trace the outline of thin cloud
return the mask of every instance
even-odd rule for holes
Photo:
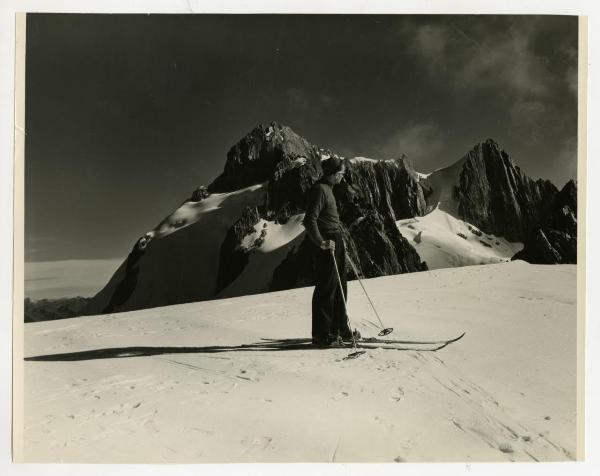
[[[576,99],[578,92],[578,64],[577,51],[573,48],[569,48],[565,50],[565,55],[570,59],[570,64],[565,73],[565,77],[564,79],[568,89],[574,96]]]
[[[445,89],[459,99],[489,93],[491,98],[496,98],[501,91],[504,105],[499,105],[498,113],[505,113],[512,127],[525,134],[535,134],[543,126],[548,127],[549,116],[556,114],[552,105],[557,96],[577,93],[576,51],[572,48],[562,48],[551,57],[547,51],[540,53],[540,47],[548,34],[547,25],[541,17],[529,17],[517,19],[505,19],[491,18],[484,21],[453,20],[446,23],[434,20],[427,24],[405,23],[401,30],[411,52],[428,73],[430,81],[441,89]]]
[[[577,137],[571,137],[564,142],[563,146],[558,155],[556,161],[564,166],[563,168],[564,172],[561,176],[556,177],[556,183],[560,186],[565,183],[572,177],[577,177],[578,166],[577,147]]]
[[[478,90],[503,86],[519,96],[542,96],[548,93],[547,74],[543,61],[532,51],[531,42],[535,29],[535,21],[528,30],[512,26],[506,31],[490,31],[485,29],[487,25],[479,23],[474,24],[473,31],[468,33],[462,29],[451,24],[425,25],[406,24],[403,28],[403,35],[411,39],[409,49],[424,62],[426,68],[433,77],[466,93],[470,90]]]
[[[533,99],[531,100],[523,100],[514,102],[510,109],[511,125],[511,129],[516,135],[527,136],[528,142],[535,143],[544,140],[547,127],[548,109],[547,103],[542,100]]]
[[[295,116],[299,118],[304,122],[317,119],[331,108],[333,104],[333,99],[329,96],[325,94],[313,94],[301,88],[289,88],[286,92],[287,109]]]
[[[432,122],[424,123],[411,124],[397,130],[384,141],[381,151],[381,155],[385,158],[398,158],[405,154],[421,172],[432,164],[436,162],[436,158],[440,154],[444,147],[445,141],[444,135],[439,126]]]

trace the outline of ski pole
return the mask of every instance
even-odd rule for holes
[[[360,355],[365,353],[365,351],[358,351],[358,349],[355,337],[347,310],[346,301],[346,297],[344,293],[338,268],[334,250],[330,249],[333,261],[338,283],[342,296],[343,305],[347,320],[348,325],[350,329],[352,337],[353,345],[355,352],[349,354],[347,358],[354,358]]]
[[[364,293],[368,300],[375,314],[381,325],[382,329],[378,335],[383,336],[387,335],[393,332],[393,328],[386,328],[381,319],[368,293],[359,276],[356,268],[353,262],[350,259],[350,263],[357,278],[362,288]]]

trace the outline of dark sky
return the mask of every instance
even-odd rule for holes
[[[406,153],[420,172],[428,172],[456,161],[481,140],[494,137],[530,177],[550,179],[559,187],[576,175],[577,98],[577,17],[553,16],[251,15],[112,15],[30,14],[27,18],[26,101],[26,261],[124,257],[138,237],[155,226],[201,184],[209,184],[222,170],[228,149],[257,124],[275,121],[288,125],[311,142],[343,155],[391,158]]]

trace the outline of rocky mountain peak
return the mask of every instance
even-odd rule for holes
[[[575,180],[571,179],[565,184],[559,193],[557,197],[557,201],[559,201],[561,206],[568,205],[572,210],[577,211],[577,185]]]
[[[491,233],[506,237],[512,240],[521,241],[541,219],[558,191],[549,181],[540,180],[534,181],[523,173],[514,163],[509,155],[492,139],[488,139],[478,144],[462,159],[463,163],[454,191],[459,217]]]
[[[180,227],[181,219],[173,220],[172,231],[160,238],[141,239],[104,289],[92,299],[84,313],[113,312],[256,292],[311,285],[314,274],[312,253],[301,226],[308,191],[322,175],[321,159],[337,154],[330,150],[316,147],[287,126],[273,122],[252,129],[229,150],[223,171],[208,187],[198,187],[191,196],[192,206],[186,203],[174,215],[199,213],[190,224]],[[529,179],[513,162],[509,155],[492,138],[479,143],[455,163],[426,176],[415,171],[410,160],[404,155],[388,160],[377,160],[361,157],[347,159],[344,181],[334,187],[348,259],[355,265],[358,276],[369,277],[426,270],[427,265],[399,230],[397,220],[421,216],[432,210],[432,205],[489,233],[514,241],[526,242],[520,258],[533,262],[576,262],[576,209],[577,187],[574,181],[568,182],[560,192],[549,181]]]
[[[495,162],[500,162],[504,167],[511,168],[517,168],[508,153],[502,149],[500,145],[493,139],[489,138],[477,144],[473,148],[467,155],[467,160],[480,160],[487,164],[491,165]]]
[[[565,185],[554,197],[550,204],[545,210],[537,226],[533,228],[525,239],[523,250],[515,255],[512,259],[522,259],[531,263],[545,264],[568,263],[572,264],[577,263],[577,186],[575,180],[570,180]]]
[[[320,157],[317,148],[287,126],[273,122],[266,126],[261,124],[254,128],[234,145],[228,152],[223,172],[209,185],[208,189],[211,193],[218,192],[227,192],[240,189],[254,184],[266,182],[282,174],[287,170],[307,161],[320,170]]]

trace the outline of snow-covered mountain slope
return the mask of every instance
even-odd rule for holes
[[[510,242],[503,238],[481,232],[478,228],[457,218],[438,208],[425,216],[396,221],[398,228],[404,237],[408,239],[419,255],[421,259],[427,263],[429,269],[435,269],[462,266],[496,263],[507,261],[523,248],[523,243]]]
[[[102,313],[106,307],[118,297],[122,299],[122,305],[129,309],[150,307],[185,301],[211,299],[215,294],[215,277],[218,273],[220,248],[230,227],[241,214],[245,207],[262,203],[265,192],[263,185],[254,185],[240,190],[228,193],[215,193],[198,202],[185,202],[155,228],[147,233],[136,246],[143,246],[144,254],[129,267],[136,267],[137,271],[126,276],[128,262],[131,257],[123,263],[105,287],[94,299],[88,313]],[[119,293],[119,286],[125,290]]]
[[[421,173],[421,177],[427,181],[432,186],[432,193],[427,199],[428,205],[436,206],[457,218],[459,216],[458,205],[454,192],[455,187],[459,182],[460,173],[467,158],[464,157],[447,167],[441,168],[427,175]]]
[[[207,187],[198,187],[190,199],[138,241],[126,260],[99,294],[93,297],[83,313],[90,314],[132,310],[248,294],[305,285],[312,280],[306,249],[298,246],[304,234],[300,223],[308,191],[322,175],[322,159],[334,153],[316,147],[287,127],[274,123],[252,130],[229,150],[223,172]],[[427,174],[418,173],[405,155],[388,161],[356,156],[347,160],[345,179],[334,190],[350,260],[355,263],[359,274],[370,277],[422,271],[428,265],[433,268],[497,262],[511,258],[522,247],[517,243],[528,237],[529,249],[521,256],[528,261],[544,263],[571,263],[576,261],[576,220],[564,222],[561,203],[567,203],[572,214],[575,209],[576,184],[560,193],[570,199],[555,201],[560,192],[549,181],[533,180],[522,173],[509,156],[495,141],[489,139],[478,144],[463,157],[449,166]],[[556,216],[556,226],[545,226],[551,216]],[[423,219],[417,218],[438,207],[439,211]],[[485,237],[476,229],[485,230]]]
[[[264,185],[254,185],[233,192],[225,193],[217,193],[211,194],[201,201],[197,202],[186,201],[181,206],[168,216],[154,229],[149,234],[154,238],[163,238],[182,228],[195,224],[202,220],[206,222],[208,216],[216,213],[217,215],[215,222],[203,223],[207,229],[209,225],[224,225],[228,227],[239,215],[239,209],[244,205],[251,205],[261,199],[264,192]]]
[[[310,288],[122,313],[27,324],[25,332],[23,453],[27,462],[159,463],[228,462],[563,461],[576,457],[576,267],[572,265],[540,266],[518,261],[374,278],[363,281],[384,322],[396,330],[388,337],[402,340],[444,338],[466,331],[464,339],[436,353],[375,349],[354,360],[344,360],[347,349],[309,350],[288,339],[310,338]],[[349,308],[352,321],[366,337],[377,334],[376,321],[357,281],[349,284]]]
[[[275,269],[293,248],[299,246],[305,235],[302,223],[303,214],[293,215],[285,225],[261,218],[250,233],[245,236],[241,246],[251,251],[248,263],[237,278],[215,296],[215,280],[219,267],[219,253],[227,232],[246,206],[260,204],[264,199],[264,186],[256,185],[235,192],[211,194],[200,202],[185,202],[155,228],[144,235],[138,244],[145,250],[144,255],[135,264],[139,269],[131,286],[131,294],[125,297],[121,304],[130,309],[162,305],[183,300],[183,296],[192,296],[194,300],[240,296],[268,291]],[[509,243],[504,238],[482,233],[474,226],[457,219],[439,208],[427,215],[398,221],[398,229],[416,250],[422,260],[426,261],[430,269],[492,263],[508,260],[523,247],[521,243]],[[126,261],[119,269],[105,288],[96,297],[89,313],[103,313],[119,293],[118,287],[128,282]]]
[[[265,292],[269,290],[275,268],[284,260],[291,248],[298,246],[305,236],[305,230],[302,224],[304,214],[293,215],[284,225],[262,219],[254,226],[254,232],[246,236],[243,245],[250,246],[263,236],[263,240],[259,246],[254,248],[248,263],[240,275],[227,287],[218,294],[217,298],[232,297]]]

